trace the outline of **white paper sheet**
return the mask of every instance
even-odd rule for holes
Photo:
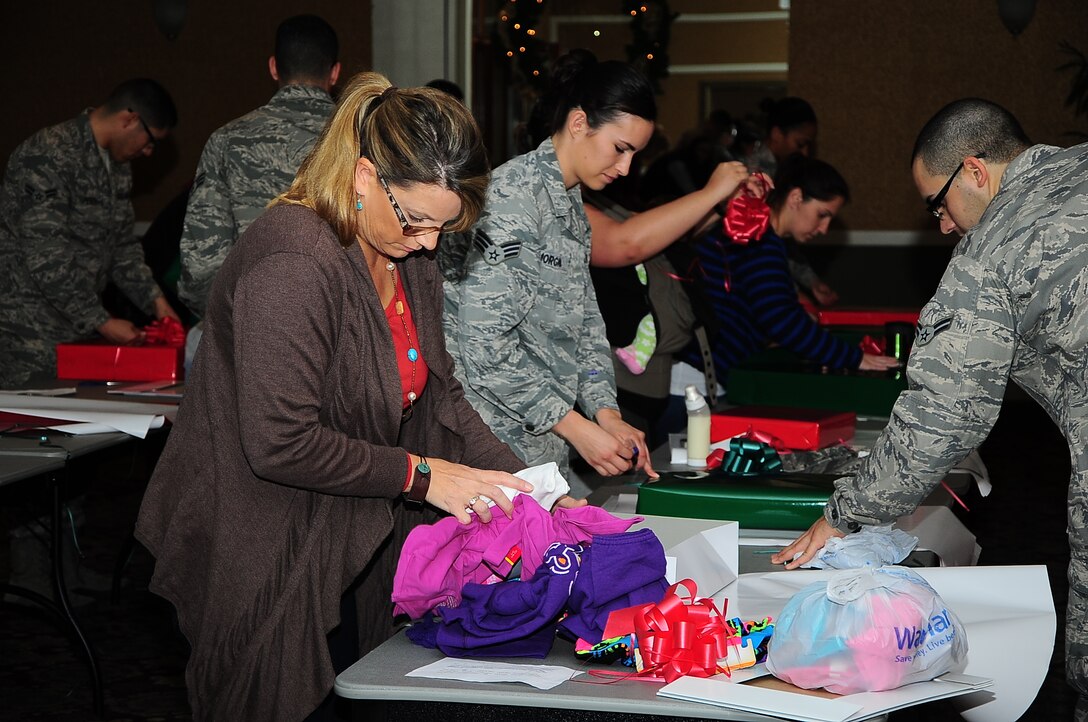
[[[741,684],[737,675],[731,680],[718,676],[707,678],[683,677],[666,686],[657,692],[660,696],[761,714],[768,714],[785,719],[803,722],[856,722],[922,703],[960,695],[976,694],[992,685],[992,680],[964,675],[950,674],[933,681],[916,683],[888,691],[845,695],[831,699],[790,691]]]
[[[434,679],[443,679],[473,682],[514,682],[527,684],[541,690],[550,689],[584,672],[556,665],[514,664],[510,663],[464,659],[445,658],[407,673],[406,676]]]
[[[164,419],[173,419],[177,411],[177,405],[156,404],[122,401],[107,401],[65,398],[28,397],[15,394],[0,393],[0,411],[67,421],[100,424],[106,431],[120,431],[141,438],[145,438],[149,430],[162,426]],[[78,433],[65,425],[58,427],[67,432]]]

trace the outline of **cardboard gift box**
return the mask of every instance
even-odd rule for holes
[[[825,326],[859,326],[882,327],[886,324],[897,322],[917,325],[920,310],[914,309],[838,307],[834,308],[823,308],[816,311],[818,324]]]
[[[724,520],[735,520],[744,528],[788,530],[805,530],[821,516],[837,475],[797,474],[782,473],[765,476],[733,476],[717,471],[662,472],[659,480],[642,484],[638,490],[637,514]]]
[[[908,388],[905,371],[873,372],[837,370],[829,371],[799,359],[795,354],[781,349],[772,349],[752,356],[742,364],[730,370],[727,385],[727,402],[736,405],[759,405],[799,407],[840,411],[852,411],[860,415],[888,417],[900,393]]]
[[[761,436],[768,435],[788,449],[816,450],[837,444],[847,443],[853,439],[856,425],[856,412],[837,412],[808,408],[751,405],[738,407],[712,414],[710,440],[714,443],[752,431]]]
[[[56,348],[57,364],[57,378],[102,381],[152,381],[169,379],[178,380],[184,376],[184,347],[164,345],[118,346],[104,340],[57,344]]]

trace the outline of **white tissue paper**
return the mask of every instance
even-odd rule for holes
[[[907,557],[918,544],[918,538],[898,529],[894,529],[890,526],[865,526],[859,531],[841,538],[832,537],[810,562],[802,566],[807,568],[826,569],[849,569],[897,564]]]
[[[514,475],[533,485],[533,490],[529,495],[534,499],[544,508],[550,510],[559,499],[570,491],[569,484],[559,471],[558,466],[554,461],[527,468],[514,473]],[[500,485],[499,487],[510,500],[523,492]],[[488,500],[488,506],[494,506],[494,500]]]

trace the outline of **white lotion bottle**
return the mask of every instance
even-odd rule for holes
[[[687,465],[696,468],[705,468],[707,464],[706,459],[709,454],[711,413],[706,401],[694,385],[687,385],[685,389],[685,404],[687,411]]]

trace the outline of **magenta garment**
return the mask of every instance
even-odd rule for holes
[[[474,516],[471,523],[462,525],[452,516],[427,526],[418,526],[409,533],[402,550],[393,584],[394,614],[406,614],[417,620],[438,606],[457,606],[461,600],[461,591],[466,583],[482,583],[493,574],[489,566],[500,569],[508,552],[515,547],[521,548],[522,580],[530,579],[543,560],[545,551],[553,543],[575,544],[589,542],[594,535],[622,533],[643,518],[621,519],[598,507],[588,506],[571,509],[560,508],[551,514],[529,496],[522,494],[513,498],[514,516],[510,520],[496,508],[492,521],[486,525]]]

